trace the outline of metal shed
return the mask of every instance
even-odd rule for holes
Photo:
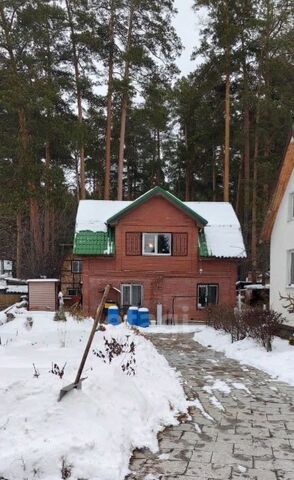
[[[29,300],[28,310],[33,310],[56,311],[58,308],[58,288],[60,280],[58,279],[27,279],[28,286]]]

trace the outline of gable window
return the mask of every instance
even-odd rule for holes
[[[294,286],[294,250],[290,250],[292,251],[289,251],[289,273],[288,284],[292,286]]]
[[[72,273],[81,273],[82,269],[82,262],[79,260],[73,260],[71,263],[71,269]]]
[[[143,233],[142,246],[143,255],[171,255],[171,233]]]
[[[140,284],[122,284],[121,287],[121,303],[123,307],[136,306],[140,307],[142,305],[143,297],[143,286]]]
[[[216,284],[198,284],[197,287],[197,304],[198,308],[204,308],[210,305],[214,305],[218,303],[219,291],[219,286]]]

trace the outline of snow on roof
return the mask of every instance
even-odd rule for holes
[[[124,208],[130,205],[133,201],[123,201],[101,200],[80,200],[78,208],[76,222],[76,232],[88,230],[95,232],[101,231],[106,232],[107,228],[106,223],[108,219],[117,213]]]
[[[7,288],[6,293],[28,293],[28,286],[26,285],[8,285]]]
[[[269,289],[270,287],[270,285],[268,284],[264,285],[264,284],[257,283],[259,284],[254,284],[246,285],[245,284],[244,289],[252,290],[265,289]]]
[[[244,244],[239,221],[231,204],[227,202],[184,202],[188,207],[195,211],[207,220],[208,224],[204,228],[204,229],[208,251],[212,256],[219,257],[236,257],[241,258],[246,257],[246,252]]]
[[[39,282],[47,282],[45,283],[52,282],[57,282],[61,281],[59,279],[49,278],[42,278],[38,279],[28,279],[27,281],[28,283]]]
[[[203,218],[208,222],[204,229],[209,255],[217,257],[238,258],[246,257],[246,252],[239,222],[235,212],[231,204],[227,202],[182,202],[188,207]],[[101,231],[106,233],[107,229],[107,220],[114,215],[131,204],[131,201],[92,200],[80,200],[78,208],[76,222],[76,233],[82,231],[89,230],[95,232]]]

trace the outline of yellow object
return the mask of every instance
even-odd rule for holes
[[[107,302],[104,304],[104,308],[110,308],[108,307],[113,306],[118,305],[114,302]]]

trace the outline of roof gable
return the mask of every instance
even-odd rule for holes
[[[284,156],[282,162],[278,178],[272,199],[269,207],[267,212],[261,235],[261,239],[266,242],[269,242],[274,224],[276,219],[279,208],[287,188],[292,172],[294,168],[294,136],[292,135],[289,142]]]
[[[206,219],[201,216],[172,194],[165,190],[160,187],[155,187],[149,191],[138,198],[121,210],[108,219],[107,222],[110,225],[115,225],[122,217],[126,215],[130,212],[150,199],[156,196],[160,196],[164,198],[182,211],[191,218],[196,221],[199,226],[203,227],[208,223]]]

